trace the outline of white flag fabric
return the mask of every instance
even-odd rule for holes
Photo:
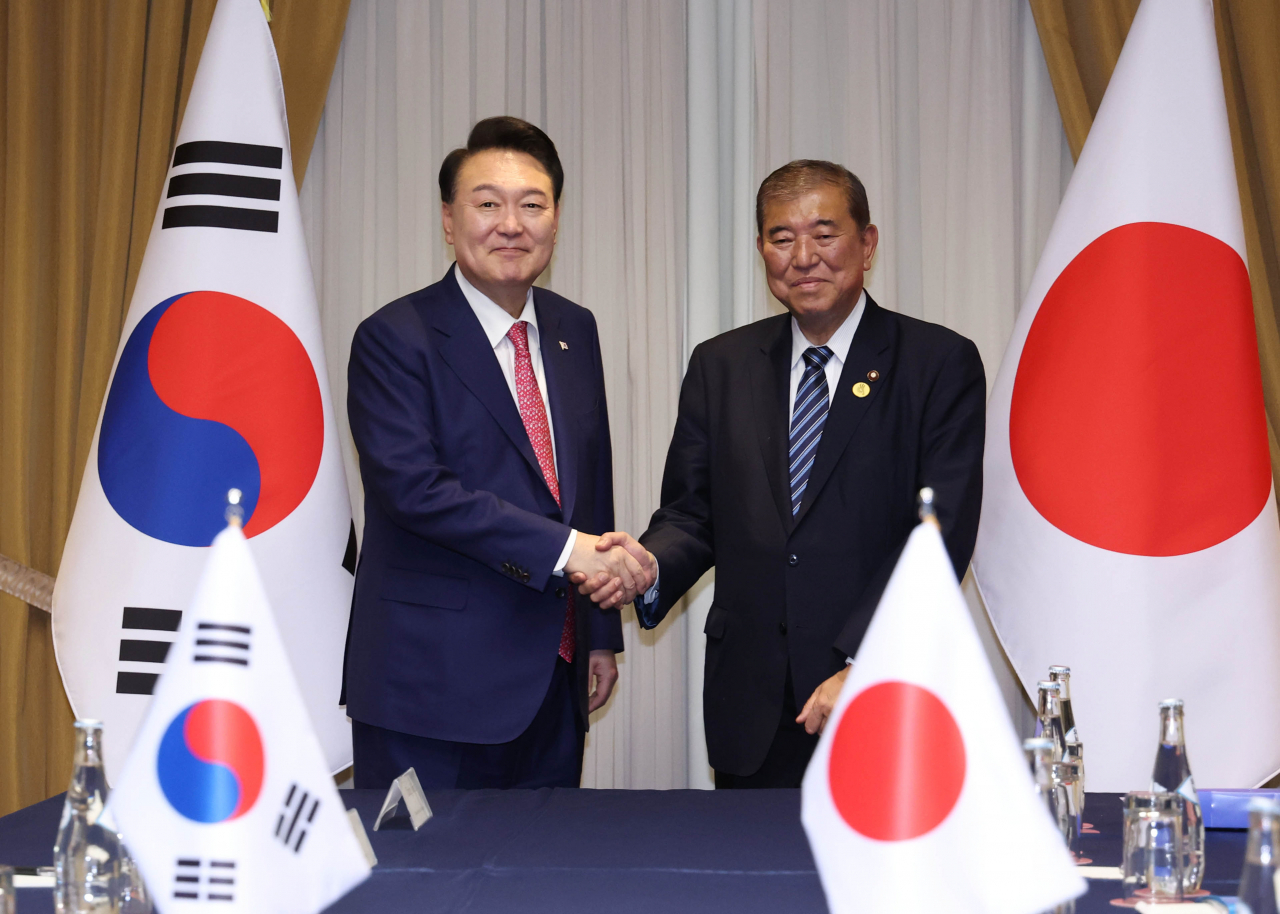
[[[912,534],[893,573],[806,772],[802,792],[802,818],[832,914],[878,911],[965,914],[1036,914],[1083,893],[1086,888],[1044,804],[1036,796],[1029,769],[937,528],[923,523]]]
[[[1158,736],[1158,701],[1171,696],[1185,699],[1189,756],[1198,783],[1208,786],[1253,787],[1280,769],[1280,730],[1264,724],[1280,701],[1280,548],[1243,227],[1210,0],[1145,0],[1137,13],[1036,270],[988,403],[983,514],[972,568],[999,637],[1029,694],[1053,663],[1072,667],[1072,696],[1092,790],[1125,791],[1149,786]]]
[[[123,331],[55,587],[53,613],[55,648],[65,687],[76,716],[103,719],[108,733],[106,767],[112,781],[131,743],[213,539],[225,524],[223,511],[229,488],[244,492],[245,526],[329,768],[336,771],[351,763],[350,726],[337,702],[355,564],[350,508],[327,380],[318,311],[294,185],[283,94],[270,31],[258,0],[220,0],[215,9]]]
[[[366,879],[370,872],[313,731],[250,549],[239,527],[230,526],[216,537],[190,608],[185,614],[169,659],[110,800],[109,810],[161,911],[172,912],[204,907],[226,911],[314,914]]]

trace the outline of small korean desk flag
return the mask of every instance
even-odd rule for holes
[[[802,818],[832,914],[874,911],[929,914],[1036,914],[1083,893],[1086,888],[1044,804],[1036,797],[1029,770],[936,526],[926,521],[913,532],[886,589],[806,773],[802,793]]]
[[[328,383],[319,316],[294,182],[284,100],[272,37],[259,0],[219,0],[213,14],[128,312],[73,517],[53,596],[53,638],[64,686],[76,716],[103,719],[109,734],[105,759],[108,778],[115,782],[216,535],[222,530],[224,498],[231,487],[244,492],[244,533],[257,560],[328,767],[335,772],[351,763],[351,729],[339,702],[344,643],[352,595],[355,551],[350,508]]]
[[[1198,783],[1254,787],[1280,770],[1280,729],[1270,724],[1280,700],[1280,540],[1244,230],[1211,1],[1143,0],[1134,19],[1031,282],[990,396],[987,415],[982,515],[972,569],[1002,644],[1029,695],[1050,664],[1070,665],[1072,699],[1087,751],[1088,782],[1094,790],[1125,791],[1149,785],[1160,700],[1172,695],[1185,699],[1190,750]]]
[[[259,914],[315,914],[364,880],[370,873],[315,735],[246,539],[236,524],[216,537],[192,605],[185,614],[169,659],[110,800],[110,810],[160,909],[169,914],[199,907]]]

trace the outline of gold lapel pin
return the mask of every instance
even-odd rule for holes
[[[870,394],[870,386],[864,382],[858,382],[852,386],[852,393],[859,398],[864,398]]]
[[[874,382],[880,378],[880,374],[877,370],[873,369],[868,372],[867,377],[868,381]]]
[[[559,346],[560,344],[561,349],[567,351],[569,348],[565,341],[559,341]]]

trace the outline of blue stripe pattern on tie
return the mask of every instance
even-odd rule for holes
[[[805,369],[797,390],[790,432],[789,469],[792,514],[798,514],[829,409],[829,391],[824,368],[833,355],[831,348],[825,347],[809,347],[804,351]]]

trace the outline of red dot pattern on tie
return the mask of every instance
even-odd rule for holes
[[[525,428],[547,485],[558,505],[561,501],[547,414],[532,366],[528,340],[528,322],[516,321],[507,334],[515,349],[515,373],[518,408]],[[567,662],[573,662],[576,646],[576,623],[573,587],[569,587],[565,621],[558,653]]]

